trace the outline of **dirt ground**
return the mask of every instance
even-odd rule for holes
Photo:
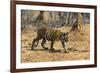
[[[83,35],[82,35],[78,32],[72,31],[74,32],[69,33],[69,38],[66,46],[69,51],[69,53],[64,53],[64,50],[60,42],[58,41],[56,41],[54,45],[55,51],[53,52],[48,51],[50,50],[44,50],[41,46],[41,39],[38,46],[33,50],[31,50],[32,41],[36,36],[36,28],[30,27],[23,32],[22,31],[21,40],[21,62],[24,63],[37,62],[41,62],[56,61],[61,61],[76,60],[86,60],[90,59],[90,35],[89,31],[90,33],[90,28],[89,24],[83,26],[83,31],[81,31],[85,34]],[[67,31],[67,33],[70,29],[70,27],[67,28],[66,26],[66,28],[64,27],[61,28],[57,28],[63,31]],[[46,46],[49,47],[50,47],[50,41],[47,41]]]

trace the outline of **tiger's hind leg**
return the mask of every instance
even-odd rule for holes
[[[39,42],[39,38],[37,38],[39,37],[35,38],[32,42],[31,50],[35,49],[34,48],[35,46],[36,48]],[[37,45],[36,43],[37,41]]]
[[[43,45],[47,42],[45,41],[47,40],[43,39],[41,45],[46,51],[48,48],[49,47],[46,47]]]

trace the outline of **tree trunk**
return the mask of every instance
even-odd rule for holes
[[[81,13],[75,13],[75,18],[76,16],[75,22],[73,23],[71,31],[77,31],[81,33],[82,33],[82,26],[83,22],[82,21],[82,17]]]

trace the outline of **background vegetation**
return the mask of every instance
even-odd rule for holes
[[[30,25],[38,27],[45,26],[50,27],[54,27],[54,28],[63,26],[73,26],[75,24],[75,20],[76,22],[78,18],[78,14],[81,14],[81,18],[82,16],[81,20],[81,24],[85,25],[83,24],[89,24],[90,23],[89,19],[90,21],[90,14],[88,13],[79,13],[75,12],[77,13],[73,12],[63,12],[49,11],[40,11],[26,10],[21,10],[21,23],[22,27],[21,25],[22,29],[24,29],[28,26],[26,25]],[[64,25],[63,24],[63,23],[67,23]]]

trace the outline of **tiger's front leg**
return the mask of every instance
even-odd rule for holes
[[[67,53],[69,52],[68,49],[65,48],[66,44],[65,46],[65,42],[61,41],[62,45],[66,54]]]

